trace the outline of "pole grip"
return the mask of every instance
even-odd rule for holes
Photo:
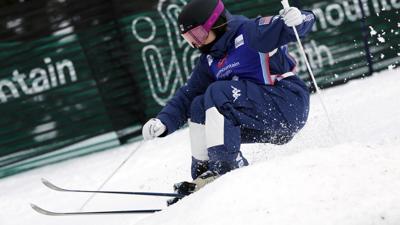
[[[282,0],[281,3],[282,4],[284,9],[289,8],[290,8],[290,4],[289,4],[288,0]]]

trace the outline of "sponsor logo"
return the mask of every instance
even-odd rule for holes
[[[241,95],[241,90],[233,86],[231,86],[232,90],[232,97],[234,98],[233,102],[235,102]]]
[[[239,168],[246,166],[245,165],[243,157],[242,158],[241,154],[238,154],[237,158],[236,159],[237,164]]]
[[[33,68],[29,71],[25,71],[21,72],[20,70],[16,69],[12,72],[12,77],[0,80],[0,104],[8,102],[11,99],[16,99],[21,97],[24,95],[32,95],[44,92],[50,90],[59,86],[64,86],[69,82],[73,83],[78,81],[78,77],[73,63],[71,60],[65,59],[53,63],[52,59],[48,57],[43,59],[44,64],[41,67]]]
[[[207,55],[207,58],[209,66],[211,66],[213,62],[213,57],[211,55]]]
[[[242,33],[241,36],[240,34],[237,38],[236,36],[235,43],[235,47],[236,49],[244,45],[244,38]]]
[[[219,61],[217,65],[218,69],[224,68],[223,67],[227,59],[228,55],[227,54],[224,58]]]
[[[227,77],[233,72],[232,69],[233,69],[240,66],[241,65],[240,62],[234,62],[236,63],[229,64],[223,68],[219,70],[217,74],[216,75],[217,78],[221,79]]]
[[[304,15],[303,16],[303,21],[306,22],[313,21],[314,20],[314,16],[311,14],[307,15],[308,16]]]

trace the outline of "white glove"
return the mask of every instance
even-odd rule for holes
[[[282,9],[279,14],[282,16],[285,23],[288,27],[292,27],[297,26],[303,23],[304,21],[304,17],[299,9],[295,7],[290,7],[288,8]]]
[[[142,129],[142,133],[144,140],[150,140],[160,136],[161,135],[166,131],[166,127],[160,120],[156,118],[152,118],[144,125]]]

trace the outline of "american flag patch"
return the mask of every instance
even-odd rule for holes
[[[272,16],[267,16],[269,17],[264,17],[260,18],[259,23],[260,26],[265,25],[271,24],[270,23],[272,19]]]

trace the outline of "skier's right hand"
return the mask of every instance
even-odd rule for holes
[[[183,182],[182,182],[174,184],[173,188],[175,193],[180,194],[186,196],[191,194],[195,192],[196,188],[196,184],[191,182],[187,182],[185,181]],[[176,203],[182,199],[182,197],[177,197],[167,200],[167,206],[170,206]]]
[[[208,170],[202,174],[197,178],[191,182],[186,181],[175,184],[174,185],[174,192],[185,196],[189,195],[197,191],[202,188],[206,185],[212,182],[218,178],[220,177],[220,175],[214,172]],[[167,201],[167,205],[170,206],[182,199],[182,197],[176,197]]]
[[[288,27],[292,27],[297,26],[303,23],[304,21],[304,17],[299,9],[295,7],[289,7],[291,8],[286,8],[281,10],[279,13],[282,16],[285,23]]]
[[[151,140],[161,135],[166,131],[166,127],[160,120],[156,118],[152,118],[144,125],[142,129],[142,133],[144,140]]]

